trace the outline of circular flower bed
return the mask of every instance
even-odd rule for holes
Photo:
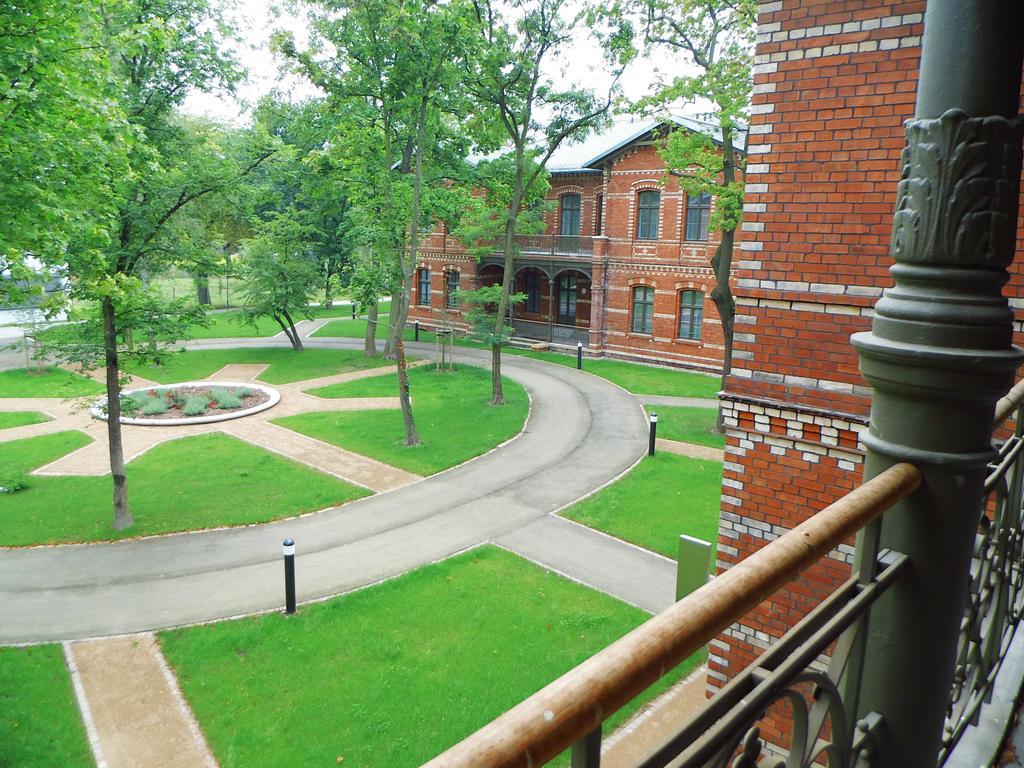
[[[121,424],[166,426],[208,423],[243,417],[269,409],[280,400],[279,392],[264,385],[227,382],[188,382],[179,384],[129,390],[121,393]],[[107,420],[107,401],[104,397],[91,407],[94,418]]]

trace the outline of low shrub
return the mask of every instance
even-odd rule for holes
[[[169,404],[166,398],[159,394],[154,395],[147,395],[140,405],[139,410],[144,415],[157,415],[166,413],[169,408]]]
[[[221,387],[215,387],[210,390],[210,395],[220,408],[229,409],[240,408],[242,404],[240,397],[235,393],[233,393],[226,389]]]
[[[209,404],[207,398],[200,396],[190,396],[185,401],[182,411],[187,416],[199,416],[205,414]]]
[[[140,408],[140,402],[131,396],[121,396],[121,411],[123,415],[130,416],[138,412]]]
[[[27,475],[22,472],[11,472],[0,472],[0,493],[15,493],[27,489],[30,483]]]
[[[235,394],[237,397],[242,399],[250,397],[255,393],[251,388],[245,387],[240,387],[235,390]]]

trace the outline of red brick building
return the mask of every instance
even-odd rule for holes
[[[924,0],[779,0],[760,3],[752,117],[749,132],[745,208],[739,247],[745,255],[736,267],[737,307],[734,366],[724,394],[728,432],[718,548],[718,568],[722,572],[858,485],[864,460],[857,434],[866,426],[871,394],[859,372],[857,356],[848,339],[855,332],[869,330],[875,302],[891,284],[889,243],[905,138],[902,123],[913,116],[925,5]],[[708,687],[712,694],[851,574],[852,541],[798,583],[772,597],[742,623],[732,626],[711,644]],[[1019,258],[1008,290],[1012,305],[1019,308],[1022,287]],[[764,734],[777,744],[780,733]]]
[[[719,370],[724,349],[721,323],[713,303],[705,298],[714,284],[710,261],[719,242],[707,224],[715,200],[708,196],[688,196],[667,172],[656,148],[666,130],[692,130],[713,134],[714,127],[689,118],[674,116],[664,120],[616,121],[609,129],[581,143],[560,148],[549,161],[551,212],[547,213],[545,234],[519,237],[514,289],[528,298],[515,309],[516,336],[575,347],[581,340],[590,354],[656,361],[699,369]],[[423,241],[409,317],[431,323],[463,324],[453,291],[501,281],[504,260],[499,252],[478,260],[467,253],[461,242],[439,229]]]

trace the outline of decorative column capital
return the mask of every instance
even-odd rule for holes
[[[1009,119],[999,116],[970,117],[960,109],[950,109],[937,119],[912,119],[905,124],[907,144],[902,153],[903,171],[899,184],[891,247],[892,253],[898,263],[957,265],[968,267],[1006,267],[1013,261],[1021,162],[1021,141],[1024,134],[1024,121],[1020,117]]]

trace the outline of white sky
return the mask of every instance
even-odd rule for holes
[[[317,89],[302,78],[281,74],[279,66],[269,48],[270,35],[277,29],[291,30],[300,48],[306,43],[306,25],[303,17],[280,6],[273,0],[245,0],[245,8],[227,9],[228,16],[236,20],[243,39],[238,51],[241,62],[250,74],[248,80],[240,85],[236,94],[190,92],[183,107],[187,112],[234,124],[245,124],[248,120],[248,111],[262,96],[275,88],[298,99],[314,95]],[[563,57],[551,68],[553,79],[564,78],[571,83],[593,89],[601,96],[607,91],[611,76],[602,58],[600,48],[583,27]],[[638,59],[631,64],[621,79],[622,90],[627,99],[636,100],[649,93],[658,76],[667,77],[679,74],[679,64],[663,53],[653,58]],[[692,107],[683,109],[687,114],[696,114],[698,110]]]

